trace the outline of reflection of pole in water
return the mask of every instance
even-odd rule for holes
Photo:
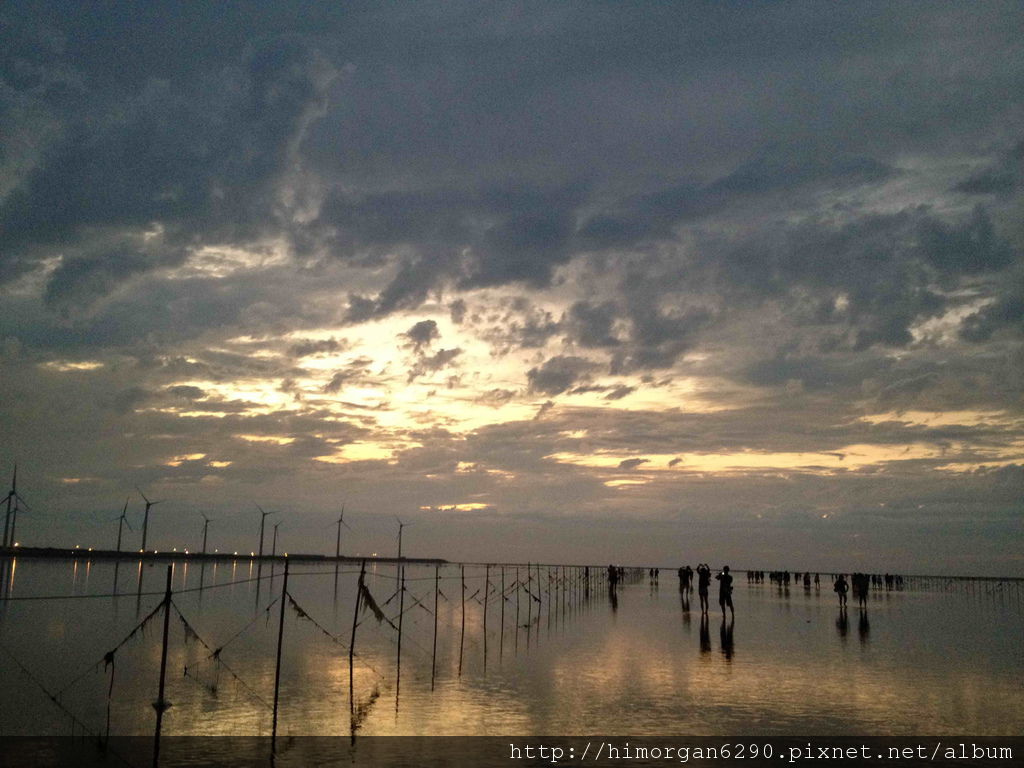
[[[200,574],[200,578],[198,594],[198,605],[201,609],[203,599],[205,572],[206,561],[205,559],[201,561]]]
[[[144,571],[143,566],[143,561],[141,558],[138,562],[137,575],[137,589],[136,612],[136,618],[138,617],[141,607],[141,596],[143,584],[143,575]]]

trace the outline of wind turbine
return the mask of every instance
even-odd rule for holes
[[[199,514],[204,518],[203,535],[202,554],[206,555],[207,537],[207,533],[208,527],[211,521],[206,514],[199,510]]]
[[[16,485],[17,481],[17,466],[15,463],[13,472],[11,488],[6,497],[6,509],[3,542],[4,549],[14,544],[15,540],[15,531],[17,512],[23,507],[26,511],[31,509],[17,491]]]
[[[402,556],[402,533],[404,528],[412,524],[403,523],[396,515],[396,519],[399,523],[398,542],[398,559],[401,560]]]
[[[258,550],[261,559],[263,554],[264,534],[265,516],[277,513],[273,511],[269,512],[264,511],[260,505],[256,504],[257,509],[261,512],[260,535],[259,546]]]
[[[124,524],[128,526],[129,530],[133,530],[127,520],[126,515],[127,508],[130,498],[129,496],[126,500],[124,507],[120,516],[118,519],[119,524],[116,551],[120,554],[122,541],[122,532]]]
[[[142,536],[142,543],[141,548],[144,552],[146,548],[148,526],[148,518],[151,507],[163,502],[162,500],[156,501],[150,501],[141,490],[137,485],[137,490],[145,501],[145,509]]]
[[[338,527],[337,528],[336,551],[335,556],[337,560],[340,556],[340,548],[341,528],[343,524],[348,530],[352,530],[348,524],[344,522],[344,505],[342,505],[340,516],[336,522]]]

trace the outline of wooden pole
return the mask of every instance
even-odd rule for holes
[[[532,566],[528,562],[527,569],[527,589],[526,589],[528,598],[527,603],[528,607],[527,638],[529,641],[529,633],[532,626],[532,608],[533,598],[529,586],[532,580]]]
[[[434,605],[433,628],[432,662],[431,669],[431,690],[434,690],[436,666],[437,632],[438,624],[438,608],[439,586],[439,565],[435,565],[435,596]]]
[[[279,617],[279,628],[277,644],[272,723],[272,753],[275,751],[279,705],[279,693],[282,647],[285,611],[288,595],[287,591],[289,568],[289,563],[286,558],[281,597],[281,603]]]
[[[465,580],[464,565],[460,566],[461,578],[461,591],[462,595],[461,608],[461,623],[460,644],[459,655],[458,674],[461,678],[463,660],[463,656],[465,629],[465,599],[466,593]]]
[[[400,566],[400,579],[399,594],[400,600],[399,604],[398,627],[397,653],[396,662],[396,712],[398,707],[400,688],[401,654],[404,607],[405,578],[404,573],[404,566]]]
[[[153,764],[154,768],[158,767],[163,714],[169,706],[165,699],[165,688],[168,644],[169,622],[169,614],[171,602],[172,572],[173,565],[168,565],[167,567],[164,603],[164,616],[159,684],[157,701],[153,705],[156,711],[156,719],[154,743]]]
[[[364,558],[361,563],[361,568],[358,580],[349,647],[349,684],[350,714],[354,716],[354,651],[360,606],[362,596],[365,574],[366,562]]]
[[[487,653],[488,648],[487,641],[487,617],[488,609],[489,587],[489,564],[485,566],[485,584],[484,591],[483,614],[483,643],[484,665],[484,671],[486,671]]]
[[[522,589],[520,570],[519,565],[516,568],[516,578],[515,582],[516,586],[515,630],[514,639],[514,650],[517,655],[518,649],[518,640],[520,617],[520,601]]]
[[[499,659],[503,654],[504,626],[505,604],[506,597],[505,594],[505,566],[501,565],[501,600],[500,619],[501,631],[499,643]]]

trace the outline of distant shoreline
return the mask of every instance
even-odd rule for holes
[[[24,557],[62,559],[98,559],[128,561],[145,560],[226,561],[243,559],[264,562],[302,561],[307,562],[339,562],[358,563],[364,560],[381,563],[446,564],[447,560],[436,558],[423,558],[367,556],[335,556],[305,553],[249,555],[243,553],[225,552],[203,553],[176,551],[122,551],[73,548],[35,547],[18,547],[0,548],[0,557]]]
[[[440,558],[423,558],[378,556],[324,555],[311,553],[265,554],[261,555],[229,552],[200,553],[177,551],[121,551],[74,548],[34,547],[19,546],[15,547],[0,548],[0,558],[19,557],[65,559],[96,559],[125,561],[146,560],[173,560],[206,562],[242,560],[282,563],[286,560],[322,563],[359,563],[363,561],[378,563],[397,563],[439,565],[456,564],[482,566],[488,565],[495,566],[581,567],[600,568],[605,567],[593,564],[561,564],[537,562],[524,563],[472,561],[459,562]],[[965,580],[989,582],[1024,582],[1024,576],[982,576],[955,574],[921,574],[903,573],[906,578],[941,580]],[[666,576],[674,574],[674,570],[664,566],[624,566],[646,570],[650,567],[657,567],[666,572]],[[732,568],[732,573],[745,573],[761,569]],[[832,571],[818,571],[823,575],[830,575]]]

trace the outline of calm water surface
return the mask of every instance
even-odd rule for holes
[[[285,612],[279,731],[295,735],[347,735],[354,720],[363,735],[620,734],[940,734],[1017,735],[1024,731],[1024,623],[1019,582],[934,584],[873,594],[863,615],[852,602],[843,620],[826,575],[820,591],[749,584],[737,573],[734,625],[724,623],[712,596],[712,612],[704,625],[695,603],[682,600],[674,573],[663,570],[657,589],[644,580],[620,587],[614,606],[605,589],[548,592],[546,572],[529,584],[540,604],[514,588],[516,568],[504,568],[506,599],[501,600],[501,567],[490,568],[485,624],[483,566],[467,566],[464,631],[459,566],[441,567],[434,688],[431,683],[434,630],[434,566],[407,566],[404,599],[392,564],[368,570],[366,585],[383,612],[397,624],[400,600],[404,600],[400,680],[396,678],[397,632],[367,611],[361,614],[355,642],[354,706],[350,706],[348,658],[358,567],[325,565],[293,563]],[[69,733],[69,721],[38,686],[42,685],[94,732],[105,731],[109,696],[110,732],[120,736],[152,733],[159,672],[163,615],[159,613],[104,663],[104,658],[161,602],[167,564],[120,563],[115,597],[15,600],[0,604],[0,728],[4,734],[41,735]],[[241,561],[206,565],[176,563],[173,576],[174,602],[195,634],[171,611],[165,734],[172,735],[269,734],[282,583],[281,566],[260,568]],[[17,560],[8,594],[14,598],[100,594],[115,592],[115,567],[109,562],[24,560]],[[32,682],[12,659],[22,663],[37,680]]]

